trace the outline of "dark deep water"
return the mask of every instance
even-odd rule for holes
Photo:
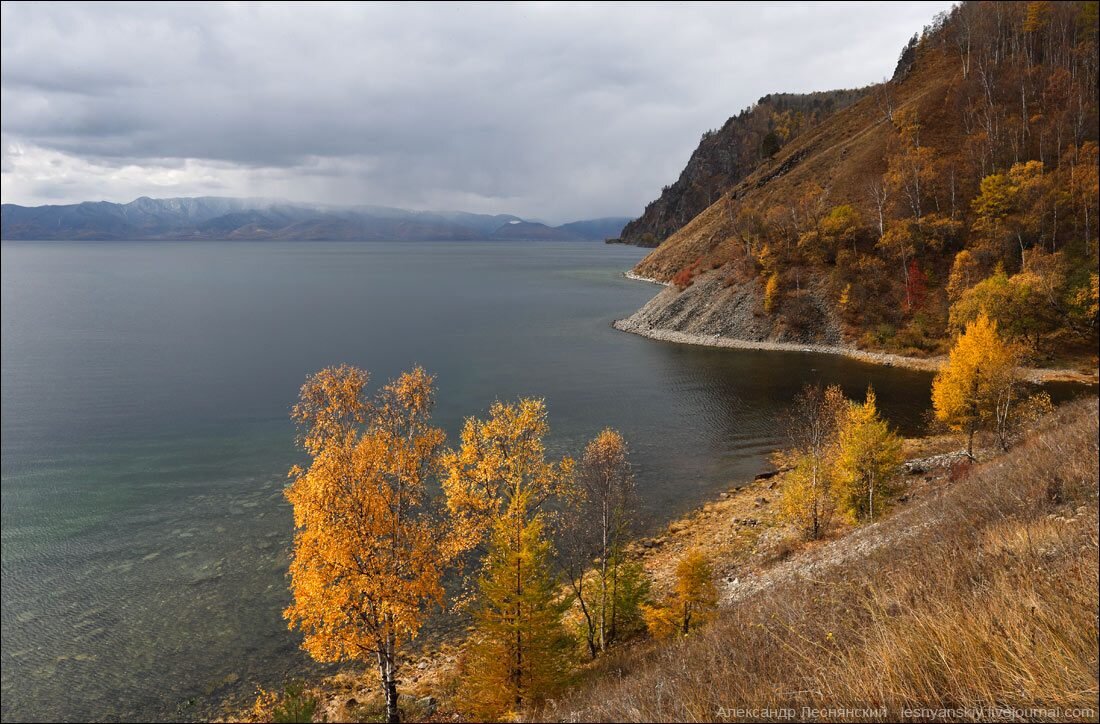
[[[643,255],[636,248],[590,243],[3,243],[2,255],[2,719],[194,719],[225,694],[244,694],[307,670],[309,664],[280,617],[288,598],[284,576],[292,518],[280,495],[288,467],[298,460],[288,411],[306,374],[339,361],[363,366],[380,382],[419,362],[438,377],[437,421],[454,437],[462,416],[483,413],[491,401],[525,395],[546,397],[555,453],[575,452],[605,425],[619,428],[630,442],[642,497],[654,520],[666,519],[766,467],[765,456],[781,442],[780,413],[806,379],[838,382],[855,398],[873,383],[883,412],[904,432],[918,432],[928,402],[930,375],[818,355],[704,349],[656,342],[614,331],[609,322],[640,307],[658,288],[620,276]]]

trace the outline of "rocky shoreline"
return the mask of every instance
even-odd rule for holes
[[[744,340],[715,334],[703,334],[658,328],[644,324],[633,317],[613,321],[612,326],[618,330],[661,341],[702,346],[757,350],[804,352],[846,356],[866,363],[935,372],[946,359],[941,356],[921,358],[826,344]],[[1077,370],[1064,369],[1022,368],[1021,375],[1031,383],[1068,382],[1096,385],[1099,381],[1097,373],[1087,374]],[[635,276],[628,277],[649,281],[655,281]]]
[[[706,502],[627,545],[626,557],[641,564],[659,597],[673,589],[676,565],[688,549],[703,549],[710,556],[722,606],[729,606],[759,591],[800,577],[811,576],[902,540],[934,523],[932,518],[912,530],[883,534],[878,524],[855,527],[839,522],[823,541],[803,543],[782,515],[780,499],[789,469],[781,468],[758,474],[754,479],[733,481]],[[450,629],[432,632],[403,656],[402,707],[410,721],[468,721],[455,702],[461,657],[462,630]],[[936,435],[904,439],[905,460],[897,504],[901,509],[934,497],[953,481],[958,463],[969,465],[955,435]],[[308,685],[308,694],[317,700],[316,721],[371,721],[378,717],[383,705],[372,668],[352,665]],[[264,721],[243,702],[225,703],[224,716],[217,721]],[[986,461],[1000,453],[984,450],[978,454]]]
[[[627,271],[622,273],[624,277],[631,280],[646,282],[656,284],[662,286],[671,286],[670,282],[666,282],[653,278],[644,276],[637,274],[632,271]]]

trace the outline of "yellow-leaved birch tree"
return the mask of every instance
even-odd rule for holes
[[[352,660],[372,662],[377,668],[389,722],[399,722],[398,691],[399,650],[419,632],[429,607],[443,602],[442,575],[447,559],[440,541],[445,539],[427,496],[426,485],[436,466],[445,433],[431,425],[434,379],[418,367],[386,385],[372,401],[366,396],[367,372],[347,365],[323,370],[307,378],[291,417],[302,427],[301,444],[311,459],[308,468],[293,467],[285,494],[293,509],[296,529],[290,573],[293,602],[284,612],[291,628],[298,627],[304,635],[302,646],[315,660],[329,662]]]

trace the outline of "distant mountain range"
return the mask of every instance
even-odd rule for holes
[[[238,240],[394,240],[399,241],[498,240],[601,240],[618,237],[629,218],[619,217],[585,220],[553,226],[507,214],[489,215],[460,212],[425,212],[386,207],[322,207],[276,201],[215,197],[153,199],[143,196],[129,203],[90,202],[68,205],[22,206],[3,203],[0,215],[0,238],[7,240],[187,240],[217,239]]]

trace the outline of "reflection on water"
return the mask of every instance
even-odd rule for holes
[[[2,710],[4,719],[193,719],[225,694],[242,694],[312,669],[280,615],[288,599],[284,574],[292,520],[281,495],[286,469],[299,460],[287,412],[306,373],[340,361],[364,366],[380,381],[418,362],[438,376],[437,420],[453,437],[465,415],[482,413],[494,398],[544,396],[550,412],[552,453],[575,452],[604,425],[618,427],[629,440],[646,509],[655,522],[692,507],[720,488],[759,472],[781,439],[781,412],[806,380],[840,383],[853,398],[873,383],[884,413],[905,432],[917,432],[929,395],[929,375],[825,356],[695,348],[646,340],[610,329],[609,323],[642,305],[657,288],[621,278],[642,251],[618,245],[574,243],[329,244],[315,243],[5,243],[2,247]]]

